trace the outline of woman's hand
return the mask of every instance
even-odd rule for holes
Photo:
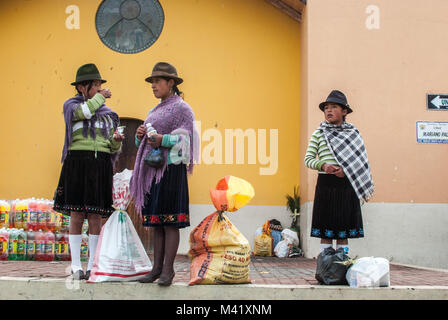
[[[105,88],[106,89],[102,89],[97,92],[101,94],[106,98],[106,99],[111,97],[111,91],[109,89]]]
[[[338,167],[334,173],[337,177],[341,178],[345,177],[345,174],[342,168],[340,166],[339,169]]]
[[[141,125],[137,128],[136,133],[136,134],[139,140],[142,140],[143,137],[146,133],[146,129],[145,125]]]
[[[322,171],[323,170],[328,174],[333,174],[340,178],[342,178],[346,175],[345,174],[342,168],[337,166],[328,164],[324,164],[322,167]]]
[[[148,143],[154,148],[159,148],[161,144],[163,137],[163,135],[161,134],[154,134],[147,138],[148,139]]]
[[[114,140],[118,142],[120,142],[124,140],[125,136],[122,134],[121,134],[117,131],[116,130],[113,136]]]
[[[339,167],[329,164],[325,163],[322,167],[322,170],[328,174],[334,174],[334,173],[338,168]]]

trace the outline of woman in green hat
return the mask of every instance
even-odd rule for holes
[[[65,125],[65,140],[61,160],[63,164],[54,201],[54,210],[70,215],[69,242],[71,251],[72,271],[75,280],[88,279],[93,263],[94,256],[101,228],[101,218],[110,216],[113,212],[112,203],[112,193],[113,163],[117,158],[124,136],[118,133],[119,118],[117,114],[103,103],[112,96],[109,89],[102,89],[101,85],[107,81],[101,78],[98,68],[93,64],[85,64],[78,69],[75,82],[70,83],[78,90],[76,96],[67,100],[63,106]],[[80,259],[82,224],[87,216],[89,227],[89,260],[86,274],[84,275]]]

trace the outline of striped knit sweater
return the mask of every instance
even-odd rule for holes
[[[72,142],[68,150],[83,150],[96,151],[110,153],[117,153],[120,149],[123,142],[117,142],[113,137],[113,129],[111,130],[109,139],[107,139],[102,136],[100,128],[96,128],[96,139],[93,139],[89,134],[86,139],[82,134],[83,128],[82,124],[84,120],[90,119],[101,106],[106,101],[102,94],[97,93],[94,97],[79,105],[74,108]],[[109,117],[107,119],[111,121]]]
[[[327,144],[325,138],[319,129],[316,129],[312,135],[307,149],[304,161],[306,166],[309,168],[314,169],[319,171],[319,173],[324,173],[322,167],[325,163],[339,166],[338,162],[337,162]]]

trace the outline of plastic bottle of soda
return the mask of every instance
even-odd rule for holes
[[[81,250],[81,261],[84,262],[88,260],[88,236],[86,233],[82,233]]]
[[[61,248],[63,244],[62,243],[61,238],[62,240],[62,234],[58,231],[56,231],[55,234],[55,256],[54,260],[57,261],[62,261],[62,252]]]
[[[27,231],[28,231],[29,215],[28,200],[23,200],[20,205],[22,208],[23,226],[24,230]]]
[[[69,230],[70,220],[70,216],[68,215],[62,214],[62,218],[61,229],[64,230]]]
[[[14,228],[20,229],[23,228],[23,211],[21,203],[19,199],[15,199],[17,200],[13,201],[12,206],[13,210],[12,211],[14,215],[13,222],[14,220]]]
[[[18,236],[17,229],[13,228],[11,229],[9,229],[9,236],[8,255],[8,260],[16,260],[17,258],[17,248]]]
[[[7,201],[2,200],[0,200],[0,228],[5,227],[3,228],[8,228],[9,226],[10,205]]]
[[[46,220],[47,208],[46,203],[42,200],[44,199],[40,199],[37,203],[37,228],[42,230],[45,231],[46,229]]]
[[[15,202],[15,212],[14,219],[15,227],[18,228],[22,228],[26,231],[28,228],[28,205],[26,200],[17,199]]]
[[[64,230],[64,232],[59,232],[57,231],[55,235],[56,242],[55,247],[55,260],[61,261],[65,261],[69,260],[69,244],[67,234]]]
[[[65,261],[71,261],[71,257],[69,249],[69,237],[68,230],[66,231],[61,232],[62,235],[61,240],[62,245],[61,248],[61,252],[62,260]]]
[[[43,261],[45,252],[45,236],[42,230],[38,230],[35,234],[35,256],[34,256],[36,261]]]
[[[0,230],[0,260],[8,260],[8,252],[9,234],[7,230],[8,229],[2,228]]]
[[[45,256],[44,260],[47,261],[52,261],[54,260],[55,252],[55,236],[53,232],[51,231],[47,231],[45,234]]]
[[[26,252],[27,260],[34,260],[35,258],[36,247],[35,238],[36,233],[32,230],[28,230],[27,233],[27,248]]]
[[[28,205],[29,211],[29,215],[28,228],[32,230],[37,231],[37,219],[38,217],[37,204],[36,200],[33,198],[31,199],[30,200]]]
[[[10,228],[15,228],[15,200],[11,200],[13,201],[7,201],[10,205],[9,218],[9,222]]]
[[[82,233],[83,233],[87,234],[88,232],[88,221],[89,220],[85,219],[82,226]]]
[[[55,231],[61,232],[62,226],[62,214],[58,212],[54,211],[55,215],[55,228],[54,226]]]
[[[47,230],[49,230],[53,232],[55,231],[56,217],[56,213],[53,209],[53,206],[52,201],[47,200],[47,209],[46,222],[46,226]]]
[[[22,228],[18,230],[17,235],[17,249],[16,260],[25,260],[26,258],[27,237],[27,235],[25,231]]]

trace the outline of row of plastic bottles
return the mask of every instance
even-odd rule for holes
[[[60,231],[69,226],[69,217],[53,210],[53,203],[51,200],[30,198],[32,199],[18,199],[10,201],[0,200],[0,228],[14,228],[27,230]]]
[[[64,229],[56,232],[39,230],[37,231],[12,228],[0,228],[0,260],[14,260],[57,261],[67,261],[71,260],[69,242],[68,229]],[[83,223],[81,249],[81,261],[88,261],[88,236],[86,232],[88,228],[87,220]]]

